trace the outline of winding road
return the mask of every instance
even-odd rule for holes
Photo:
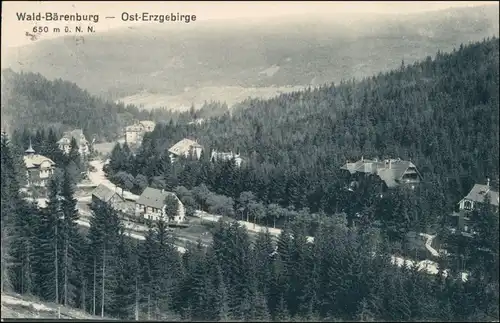
[[[427,259],[419,262],[392,255],[391,259],[393,263],[399,266],[407,265],[408,266],[414,266],[431,274],[438,274],[438,263]],[[89,179],[96,185],[102,184],[114,190],[122,190],[107,179],[103,170],[104,162],[100,160],[94,160],[89,163],[97,170],[89,173]],[[281,229],[274,228],[270,228],[245,221],[240,220],[237,222],[248,229],[246,230],[256,233],[267,229],[272,236],[277,236],[281,233]],[[125,224],[129,236],[133,238],[143,240],[145,236],[139,232],[146,229],[137,224],[130,224]],[[197,210],[193,215],[205,221],[217,222],[222,216],[207,213],[203,211]],[[438,258],[439,254],[431,245],[435,236],[420,232],[420,236],[426,239],[425,248],[434,256]],[[139,196],[127,191],[123,191],[124,197],[131,200],[136,200]],[[89,221],[84,216],[79,220],[79,224],[83,226],[89,226]],[[83,202],[88,201],[89,197],[78,198],[79,202]],[[178,250],[183,253],[187,250],[183,247],[177,246]],[[467,280],[467,273],[462,273],[462,280]],[[307,237],[310,243],[314,243],[314,237]],[[444,276],[448,274],[448,270],[444,270]],[[190,240],[181,238],[178,240]],[[83,211],[82,215],[86,214]]]

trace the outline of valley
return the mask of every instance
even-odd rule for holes
[[[2,318],[233,322],[336,322],[499,321],[499,311],[500,95],[500,53],[498,4],[439,3],[421,3],[419,11],[411,3],[314,3],[300,8],[301,3],[234,3],[196,4],[178,15],[195,14],[198,19],[189,23],[166,22],[151,24],[131,22],[119,27],[102,13],[97,33],[48,37],[31,36],[31,44],[2,48],[0,209],[2,220],[0,249]],[[117,15],[116,6],[102,3],[107,13]],[[157,4],[166,14],[176,6]],[[214,18],[224,7],[233,14]],[[153,14],[153,4],[144,1],[141,5]]]

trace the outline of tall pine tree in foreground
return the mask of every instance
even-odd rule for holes
[[[60,183],[59,178],[54,177],[49,181],[47,205],[40,213],[40,223],[37,234],[37,245],[36,270],[37,284],[40,292],[40,296],[44,299],[58,303],[61,301],[61,269],[61,231],[62,221],[64,216],[62,211],[61,200],[59,193]]]
[[[76,296],[81,287],[81,283],[79,269],[83,265],[81,257],[82,238],[78,229],[78,225],[77,221],[79,217],[78,211],[76,207],[77,201],[74,195],[74,185],[68,168],[64,168],[61,186],[61,206],[63,217],[61,224],[61,236],[60,240],[62,243],[62,269],[63,280],[62,284],[63,288],[62,299],[64,305],[75,305]]]

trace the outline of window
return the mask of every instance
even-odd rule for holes
[[[464,209],[467,210],[472,210],[472,202],[467,200],[465,201],[464,202]]]

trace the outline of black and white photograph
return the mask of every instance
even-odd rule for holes
[[[499,322],[499,88],[499,1],[3,1],[1,13],[1,320],[58,320],[208,322]]]

